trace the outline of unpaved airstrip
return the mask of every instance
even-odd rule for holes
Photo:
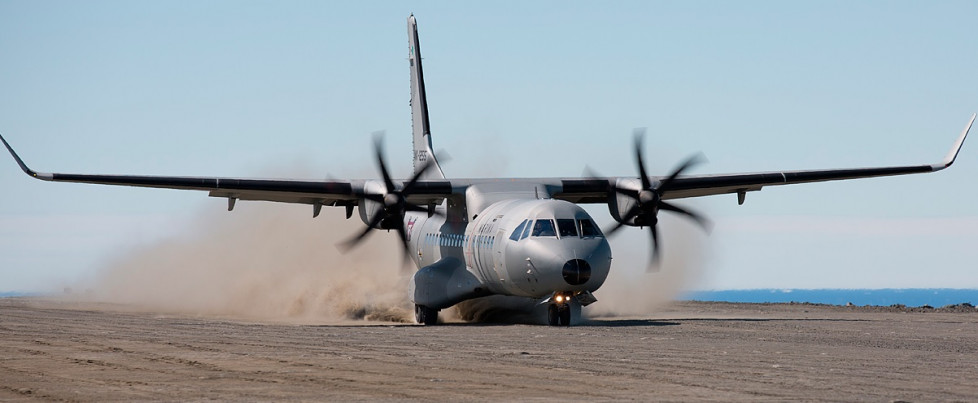
[[[649,318],[595,318],[582,325],[566,328],[529,325],[450,323],[436,327],[359,321],[322,324],[253,321],[237,318],[134,312],[119,306],[38,299],[0,298],[0,400],[104,401],[109,400],[440,400],[687,400],[978,401],[978,314],[972,307],[947,311],[784,304],[673,303]]]

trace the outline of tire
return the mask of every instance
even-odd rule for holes
[[[559,311],[559,307],[555,304],[550,304],[548,307],[548,324],[551,326],[559,326],[560,324],[559,317],[560,319]]]
[[[437,325],[437,320],[438,310],[434,309],[424,306],[420,305],[416,305],[416,311],[415,309],[417,323],[422,324],[428,326]]]
[[[559,319],[560,325],[566,326],[570,326],[571,322],[571,307],[567,304],[565,304],[560,307],[559,312]]]

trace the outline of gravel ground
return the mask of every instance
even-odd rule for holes
[[[526,325],[450,323],[433,327],[375,322],[313,323],[257,322],[244,319],[137,312],[118,306],[27,298],[0,298],[0,400],[104,401],[109,400],[476,400],[591,400],[854,401],[978,401],[978,312],[967,306],[928,310],[881,307],[845,307],[803,304],[745,304],[690,302],[673,303],[649,318],[596,317],[581,325],[567,328]]]

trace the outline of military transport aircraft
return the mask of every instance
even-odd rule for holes
[[[954,161],[974,121],[973,115],[944,159],[936,164],[906,166],[708,175],[682,175],[700,160],[692,156],[666,176],[649,176],[642,155],[642,132],[636,133],[634,146],[638,177],[499,178],[447,179],[432,146],[416,18],[412,15],[407,19],[413,138],[413,176],[406,180],[392,179],[383,156],[380,138],[375,138],[375,151],[381,179],[313,181],[207,177],[185,177],[44,173],[31,170],[1,136],[1,140],[24,172],[39,180],[208,191],[210,196],[228,199],[228,210],[233,210],[236,200],[255,200],[312,205],[313,218],[319,215],[323,206],[343,207],[349,219],[356,209],[367,227],[341,246],[352,247],[375,229],[394,230],[399,235],[405,255],[419,268],[410,284],[410,298],[415,305],[416,321],[426,325],[436,324],[438,312],[465,300],[492,295],[525,297],[547,306],[549,325],[570,325],[573,309],[596,302],[592,293],[601,286],[609,274],[613,257],[606,237],[625,226],[648,227],[653,249],[650,267],[655,266],[658,254],[657,214],[662,210],[680,214],[706,227],[709,223],[699,214],[675,204],[671,200],[722,194],[737,194],[739,204],[744,202],[746,193],[768,186],[932,172],[948,168]],[[617,225],[603,232],[579,203],[606,203]]]

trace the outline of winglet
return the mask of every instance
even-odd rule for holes
[[[954,162],[978,114],[973,114],[967,124],[962,131],[959,137],[946,156],[941,164],[933,165],[932,168],[936,171],[944,169],[952,165]]]
[[[38,179],[47,180],[51,180],[53,175],[44,173],[39,173],[30,169],[16,153],[5,139],[0,134],[0,142],[2,142],[24,172],[28,175]]]

